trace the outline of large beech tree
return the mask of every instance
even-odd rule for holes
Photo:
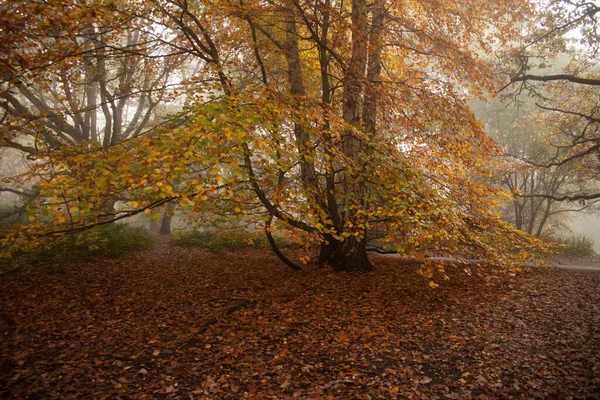
[[[482,59],[513,40],[517,23],[529,13],[527,1],[486,1],[294,0],[232,0],[218,1],[156,0],[147,2],[110,2],[120,22],[153,21],[173,54],[186,54],[201,61],[185,112],[146,135],[107,149],[83,147],[79,154],[58,149],[48,152],[33,172],[38,176],[53,176],[41,189],[45,200],[32,208],[31,224],[15,228],[3,237],[4,244],[29,244],[29,237],[55,236],[92,226],[107,219],[96,207],[97,199],[114,192],[139,193],[139,201],[133,201],[112,216],[113,221],[177,200],[190,212],[225,211],[263,222],[269,239],[272,229],[283,229],[302,242],[320,244],[319,260],[343,271],[367,271],[373,268],[367,256],[369,242],[376,234],[378,246],[425,259],[440,254],[482,257],[495,264],[510,267],[526,261],[539,246],[535,240],[501,222],[493,209],[499,193],[479,180],[494,168],[492,154],[499,152],[465,102],[471,97],[481,97],[496,86],[490,65]],[[276,252],[289,266],[297,267],[275,247]],[[428,263],[424,274],[431,277],[433,265]]]

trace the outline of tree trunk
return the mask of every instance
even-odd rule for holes
[[[306,94],[302,76],[300,53],[298,45],[298,36],[293,4],[291,1],[286,10],[286,40],[285,55],[288,66],[288,80],[290,87],[290,93],[296,98],[302,100]],[[310,136],[299,122],[294,122],[294,133],[297,149],[300,155],[300,159],[301,177],[306,190],[307,197],[312,197],[313,193],[319,193],[319,182],[313,161],[307,161],[312,158],[312,144]],[[314,199],[318,202],[320,200]]]
[[[336,271],[353,272],[367,272],[375,270],[372,264],[369,260],[366,249],[366,239],[364,238],[359,239],[354,237],[352,237],[339,244],[339,247],[333,256],[331,264]]]
[[[173,216],[165,213],[163,216],[160,227],[159,234],[164,235],[171,235],[171,224]]]
[[[318,264],[332,264],[335,256],[339,248],[340,243],[330,235],[326,234],[328,235],[324,235],[324,241],[321,243],[319,256],[318,259]]]
[[[368,24],[366,0],[352,0],[352,36],[353,46],[349,67],[344,78],[343,109],[343,118],[348,125],[353,125],[364,129],[364,119],[361,124],[360,108],[364,93],[364,73],[367,67],[368,56],[371,56],[369,68],[369,78],[377,78],[378,73],[379,51],[375,47],[370,55],[368,51],[369,30]],[[343,221],[351,226],[365,225],[359,212],[366,204],[366,193],[359,177],[364,173],[365,162],[362,158],[368,143],[357,137],[350,131],[342,138],[342,151],[352,165],[342,175],[342,185],[345,196]],[[367,230],[365,226],[360,236],[350,236],[343,241],[333,256],[332,263],[335,270],[349,272],[366,272],[374,269],[368,258],[366,249],[367,239]],[[367,96],[371,108],[368,112],[373,124],[370,128],[374,129],[377,99],[375,89],[371,87],[373,91],[368,93],[374,96]],[[381,23],[380,19],[376,17],[373,24]],[[372,29],[371,35],[378,35],[376,29]],[[375,41],[379,39],[372,36],[371,39]]]
[[[160,227],[159,234],[164,235],[171,235],[171,224],[173,216],[174,207],[175,206],[170,203],[169,203],[165,206],[165,210],[162,218]]]
[[[159,233],[160,229],[160,227],[158,223],[153,219],[150,219],[149,222],[149,229],[150,233]]]
[[[542,234],[543,230],[544,227],[547,222],[550,215],[550,209],[552,204],[552,200],[550,199],[546,199],[546,207],[544,211],[543,217],[539,223],[535,236],[539,238]]]

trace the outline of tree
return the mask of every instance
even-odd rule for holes
[[[33,155],[37,152],[35,140],[42,140],[51,148],[63,145],[74,145],[92,142],[106,147],[142,133],[149,125],[156,106],[165,99],[167,93],[165,89],[175,65],[171,60],[167,63],[139,55],[134,52],[147,52],[147,37],[137,32],[129,31],[112,39],[118,43],[113,45],[111,40],[105,39],[95,26],[84,30],[85,39],[78,45],[86,49],[76,64],[73,59],[67,64],[44,69],[44,74],[36,74],[35,80],[9,79],[0,94],[5,115],[2,127],[3,146],[15,148]],[[111,55],[108,47],[121,44],[133,53],[120,56]]]
[[[538,242],[500,222],[493,210],[497,191],[473,177],[489,174],[493,168],[488,155],[499,152],[465,103],[468,96],[480,96],[495,86],[492,71],[479,55],[492,52],[496,43],[507,43],[515,34],[514,23],[528,13],[528,3],[519,1],[504,2],[431,1],[399,2],[354,0],[350,2],[286,0],[269,2],[232,0],[220,2],[155,0],[147,9],[137,7],[135,17],[161,24],[172,49],[202,60],[204,66],[195,78],[204,88],[179,118],[127,144],[127,155],[117,146],[66,158],[60,148],[51,154],[57,170],[70,172],[56,175],[50,185],[44,185],[44,198],[63,198],[63,211],[40,203],[27,229],[5,236],[4,243],[24,241],[25,234],[57,235],[99,223],[95,200],[109,192],[154,193],[153,200],[142,197],[112,217],[123,218],[175,200],[191,210],[218,208],[264,221],[268,236],[275,225],[306,241],[320,244],[320,261],[342,271],[365,271],[373,268],[367,256],[370,229],[382,232],[379,242],[406,254],[425,258],[445,252],[469,257],[478,255],[500,265],[516,265],[540,248]],[[45,213],[55,220],[51,226],[41,224],[36,216]],[[80,174],[95,162],[95,177]],[[44,173],[53,173],[46,163]]]
[[[473,104],[476,115],[486,124],[487,131],[497,140],[504,152],[505,166],[498,169],[497,181],[511,193],[507,206],[503,208],[503,219],[509,221],[518,229],[539,237],[550,232],[546,228],[552,229],[560,225],[562,218],[565,214],[592,210],[596,202],[592,201],[576,204],[558,201],[555,197],[566,194],[573,196],[588,192],[595,188],[588,177],[578,171],[573,164],[547,166],[541,165],[552,156],[555,150],[552,144],[562,135],[554,130],[556,121],[548,118],[538,110],[533,101],[521,101],[518,105],[510,100]]]
[[[553,132],[551,145],[555,148],[545,159],[527,160],[530,164],[540,167],[556,168],[566,166],[572,170],[576,170],[583,180],[587,178],[595,181],[600,164],[599,106],[598,99],[600,82],[598,78],[597,57],[599,48],[598,33],[598,17],[600,9],[594,2],[580,1],[549,0],[540,6],[545,10],[522,49],[516,52],[508,86],[512,85],[516,87],[515,93],[528,93],[536,98],[538,108],[546,114],[545,121]],[[561,192],[536,196],[559,201],[587,201],[599,199],[600,193],[597,188],[588,186],[588,190],[576,193]],[[572,59],[561,70],[544,73],[555,61],[557,57],[566,54]]]
[[[161,121],[157,111],[160,105],[173,97],[171,88],[177,85],[174,74],[185,58],[181,56],[156,56],[164,53],[159,35],[150,25],[130,24],[122,27],[120,20],[106,14],[114,10],[67,2],[45,7],[34,2],[7,2],[2,5],[2,16],[5,38],[17,40],[17,45],[12,46],[8,40],[6,52],[13,55],[4,66],[4,77],[0,91],[0,107],[4,110],[0,128],[0,146],[22,151],[31,159],[38,158],[40,152],[53,150],[61,146],[96,145],[108,147],[139,135]],[[107,210],[111,210],[116,200],[126,200],[123,193],[104,199]],[[22,191],[9,186],[0,190],[26,194],[27,200],[31,200],[30,191]],[[30,60],[33,56],[42,58],[42,66],[38,60]],[[51,49],[41,55],[39,49]],[[164,232],[171,231],[165,223]]]

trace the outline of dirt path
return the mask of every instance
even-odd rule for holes
[[[579,270],[600,272],[600,258],[583,257],[561,256],[551,258],[552,265],[557,268],[569,270]]]

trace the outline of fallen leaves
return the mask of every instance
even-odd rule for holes
[[[231,398],[389,399],[550,398],[560,392],[563,398],[593,398],[600,391],[600,274],[574,271],[533,271],[489,285],[484,279],[449,269],[449,278],[432,291],[412,267],[390,258],[376,258],[377,272],[364,275],[345,275],[314,267],[298,273],[280,267],[273,256],[260,251],[248,250],[217,255],[196,249],[166,248],[164,243],[154,250],[133,254],[122,260],[99,260],[68,267],[65,274],[53,273],[51,265],[0,277],[0,319],[3,338],[0,342],[0,395],[5,397],[102,398],[187,398],[200,399]]]

